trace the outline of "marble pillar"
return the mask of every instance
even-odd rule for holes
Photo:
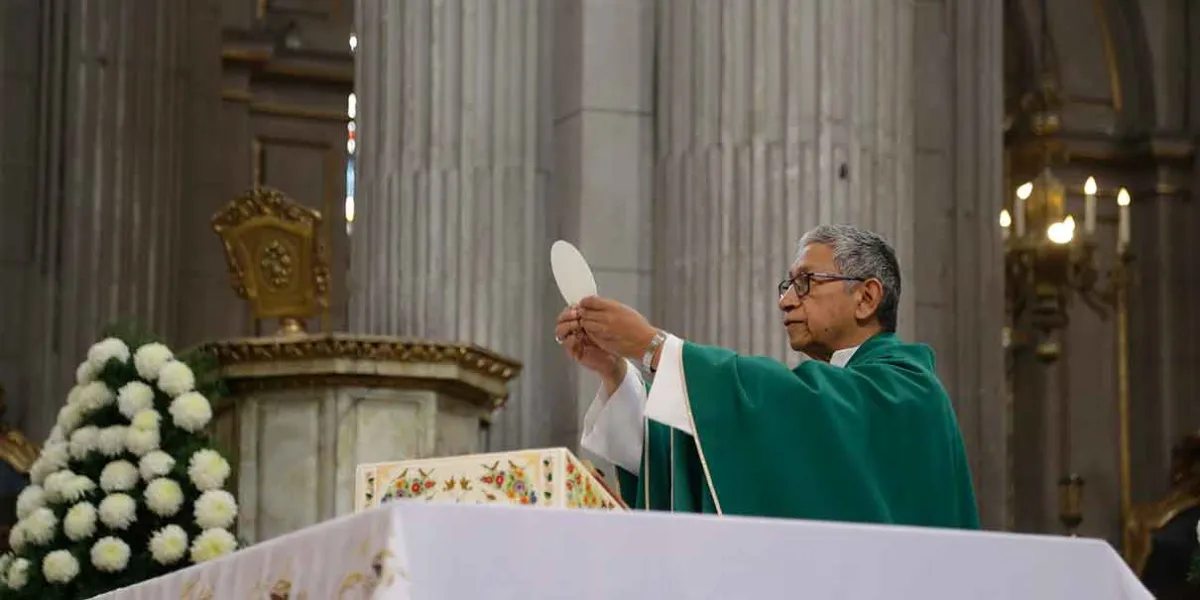
[[[554,156],[552,211],[557,225],[556,236],[574,243],[590,262],[600,293],[625,303],[648,315],[652,312],[653,184],[655,25],[656,0],[555,0],[553,40]],[[579,427],[600,383],[597,375],[568,363],[560,352],[547,366],[551,374],[571,380],[577,401],[575,412],[559,412],[551,433],[554,443],[575,446],[579,438]],[[557,296],[552,299],[555,309],[564,305]],[[559,382],[542,380],[549,386]]]
[[[661,224],[655,247],[656,312],[665,328],[697,340],[784,359],[791,357],[778,321],[776,286],[794,260],[800,235],[821,223],[847,222],[880,232],[895,246],[906,279],[913,269],[913,5],[907,2],[822,0],[811,2],[662,2],[658,4],[658,82],[655,222]],[[901,296],[900,330],[910,338],[913,331],[913,294]]]
[[[15,0],[0,3],[0,116],[0,191],[0,214],[5,215],[0,221],[0,363],[0,385],[6,390],[8,406],[4,418],[11,424],[28,427],[30,410],[23,400],[31,394],[30,381],[26,375],[32,366],[30,359],[31,332],[27,326],[28,286],[37,272],[32,242],[36,236],[39,205],[35,200],[38,181],[38,95],[39,74],[37,61],[28,57],[36,54],[39,43],[38,34],[42,12],[39,0]]]
[[[912,265],[904,292],[914,300],[915,339],[934,347],[939,376],[953,400],[975,480],[982,521],[987,528],[1006,528],[1010,516],[1008,452],[1009,412],[1005,390],[1002,333],[1004,321],[1003,257],[998,219],[1004,195],[1002,114],[1003,37],[1002,0],[954,0],[915,4],[914,9],[914,96],[916,104],[914,195]]]
[[[548,87],[550,4],[547,0],[476,1],[465,0],[382,2],[359,0],[356,18],[356,76],[358,155],[355,223],[351,243],[351,331],[473,342],[522,361],[527,369],[491,429],[492,448],[542,445],[557,406],[565,403],[559,392],[542,387],[544,355],[561,352],[553,340],[553,315],[547,291],[550,220],[547,211],[549,108]]]
[[[132,3],[121,0],[56,0],[42,3],[41,130],[42,138],[37,197],[41,199],[34,244],[37,272],[28,289],[31,351],[38,366],[30,396],[43,399],[25,421],[36,436],[49,430],[61,399],[73,383],[73,371],[106,324],[129,318],[169,339],[174,329],[174,280],[179,262],[177,245],[178,211],[183,185],[185,107],[188,96],[187,42],[188,12],[174,3]]]

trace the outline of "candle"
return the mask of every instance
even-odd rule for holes
[[[1002,209],[1002,210],[999,216],[999,224],[1002,230],[1002,238],[1004,241],[1008,241],[1010,236],[1010,231],[1012,224],[1012,219],[1008,209]]]
[[[1129,193],[1125,188],[1120,188],[1117,199],[1119,209],[1118,250],[1122,254],[1127,251],[1130,241],[1131,236],[1130,213],[1130,207],[1131,199]]]
[[[1033,192],[1033,186],[1032,182],[1027,182],[1019,187],[1016,192],[1017,196],[1014,205],[1014,231],[1016,236],[1020,237],[1025,234],[1026,208],[1026,202]]]
[[[1095,233],[1096,223],[1096,201],[1097,185],[1094,177],[1089,177],[1084,186],[1085,199],[1084,228],[1086,234],[1090,236]]]

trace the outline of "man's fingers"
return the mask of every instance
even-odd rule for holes
[[[565,340],[569,337],[579,332],[581,328],[579,322],[576,320],[570,320],[572,321],[560,322],[556,325],[555,332],[556,339]]]
[[[579,307],[586,310],[603,310],[611,307],[613,302],[607,299],[597,296],[588,296],[579,301]]]
[[[579,317],[578,310],[574,307],[569,307],[560,313],[558,319],[558,323],[561,323],[577,321]]]

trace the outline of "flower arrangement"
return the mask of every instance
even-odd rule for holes
[[[217,393],[220,384],[197,374],[203,362],[176,358],[167,346],[154,342],[132,344],[130,337],[109,337],[92,346],[76,373],[76,382],[30,472],[31,483],[17,498],[17,522],[8,537],[13,552],[0,557],[0,600],[23,598],[87,598],[233,552],[239,545],[232,531],[238,513],[235,497],[224,488],[231,471],[230,464],[210,444],[204,430],[212,418],[212,407],[204,392]]]

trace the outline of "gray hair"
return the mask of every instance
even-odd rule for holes
[[[882,283],[883,295],[876,313],[884,332],[895,332],[897,324],[899,300],[901,292],[901,281],[900,270],[894,249],[878,234],[848,225],[822,225],[804,234],[799,243],[798,252],[812,244],[826,245],[832,249],[834,263],[842,275],[863,279],[876,279]]]

